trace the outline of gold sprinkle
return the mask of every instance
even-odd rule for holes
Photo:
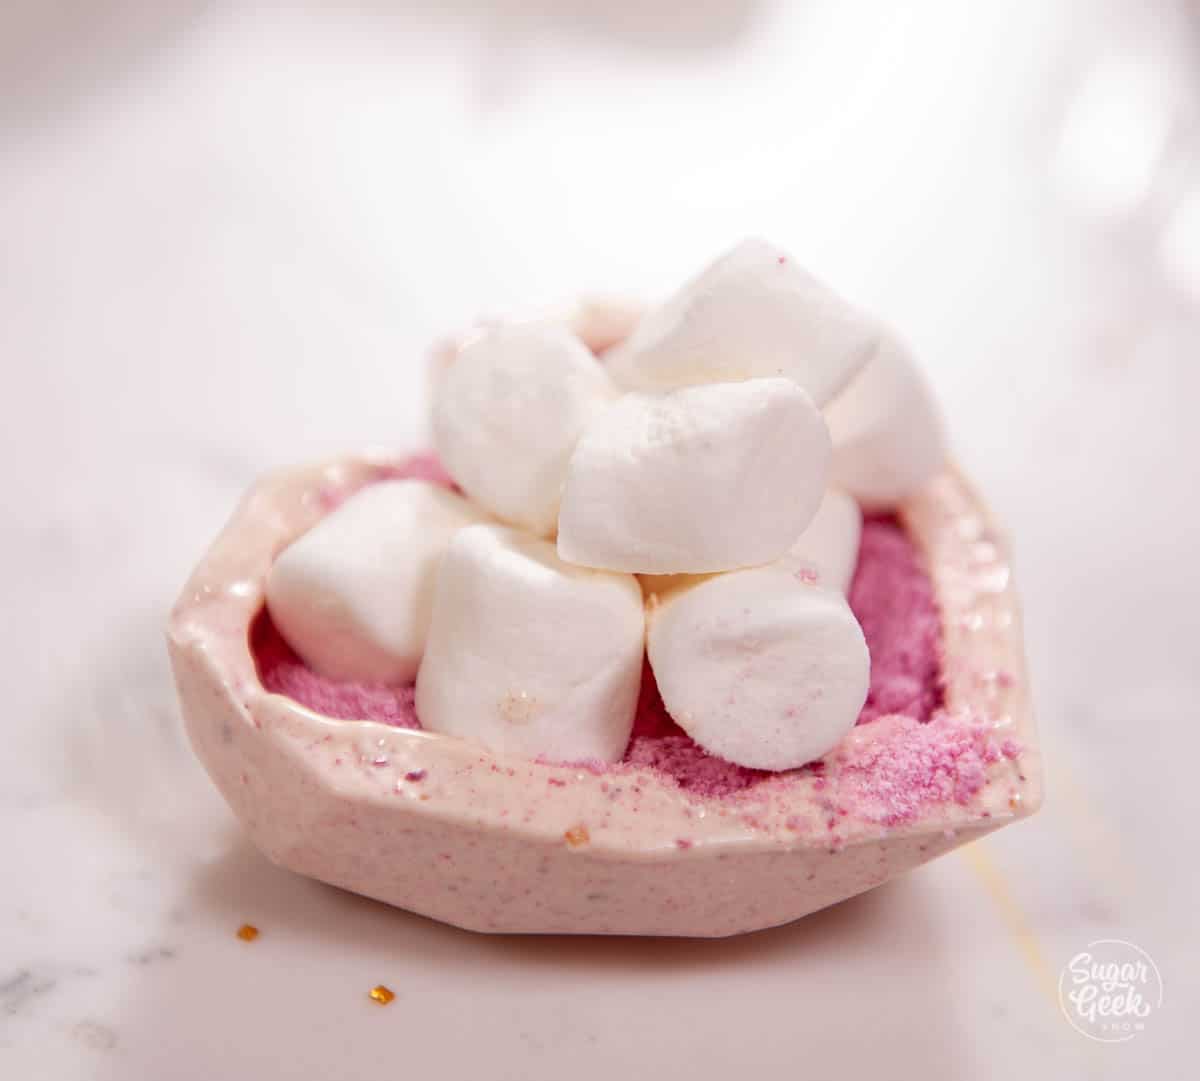
[[[579,847],[588,843],[590,839],[589,831],[585,825],[579,825],[566,830],[564,836],[567,844],[572,847]]]
[[[510,691],[499,701],[499,711],[502,719],[511,724],[518,725],[527,723],[535,717],[539,711],[539,701],[524,691],[515,692]]]
[[[236,932],[238,938],[247,942],[252,942],[258,937],[260,932],[258,928],[249,924],[243,924]]]
[[[370,998],[376,1003],[380,1005],[389,1005],[395,998],[395,993],[384,985],[377,985],[368,992]]]

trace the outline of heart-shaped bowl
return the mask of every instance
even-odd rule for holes
[[[416,468],[385,457],[368,455],[274,473],[255,484],[188,582],[170,618],[168,644],[186,725],[196,753],[254,842],[271,860],[294,871],[464,928],[494,932],[725,936],[784,923],[880,884],[895,875],[1034,811],[1041,801],[1041,771],[1026,679],[1019,614],[1006,548],[985,507],[958,472],[948,468],[902,508],[898,518],[926,562],[941,615],[941,708],[926,723],[895,714],[858,726],[816,766],[762,778],[741,790],[711,796],[689,790],[655,767],[626,764],[606,769],[558,765],[493,753],[459,739],[372,721],[334,720],[264,687],[251,640],[264,610],[264,581],[276,555],[355,489]]]

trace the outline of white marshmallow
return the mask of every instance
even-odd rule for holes
[[[544,536],[554,532],[567,462],[582,430],[616,394],[604,369],[579,340],[563,327],[536,322],[500,326],[483,330],[461,348],[444,373],[437,389],[433,421],[435,447],[445,468],[459,485],[473,499],[504,520]]]
[[[813,571],[818,585],[846,594],[849,589],[857,565],[862,529],[862,512],[853,498],[835,489],[830,489],[826,493],[813,519],[785,558],[793,568]]]
[[[395,684],[410,681],[417,671],[429,622],[436,565],[449,539],[462,527],[487,520],[484,514],[455,493],[424,481],[407,479],[372,484],[357,493],[281,552],[268,573],[265,591],[268,610],[280,634],[312,669],[334,679]]]
[[[585,296],[561,312],[560,317],[594,354],[605,353],[629,337],[644,314],[645,308],[643,304],[631,297],[614,296]]]
[[[425,729],[476,741],[491,750],[558,761],[619,760],[629,739],[637,702],[644,649],[644,610],[640,591],[633,577],[588,570],[560,562],[552,544],[511,529],[479,525],[459,532],[448,548],[439,571],[427,648],[417,679],[416,710]]]
[[[824,411],[834,443],[831,483],[852,495],[865,510],[891,510],[915,493],[942,468],[946,455],[944,428],[938,405],[921,369],[905,345],[889,332],[857,378]]]
[[[561,558],[581,565],[648,574],[703,573],[767,563],[784,554],[814,516],[825,487],[830,448],[826,426],[810,398],[791,381],[777,378],[684,388],[664,395],[625,394],[584,433],[570,461],[559,520],[558,549]]]
[[[442,377],[465,346],[482,332],[506,326],[527,326],[532,325],[564,327],[578,338],[594,355],[604,353],[627,338],[645,313],[645,305],[631,297],[616,295],[585,295],[573,301],[506,318],[486,316],[475,321],[467,330],[440,338],[431,345],[428,357],[427,377],[430,390],[436,395]]]
[[[606,364],[618,385],[634,390],[664,390],[686,385],[774,376],[792,378],[820,407],[834,397],[864,365],[879,339],[880,325],[803,269],[790,255],[760,240],[750,238],[731,250],[639,322],[629,339],[606,355]]]
[[[847,593],[857,566],[862,530],[862,514],[856,502],[844,493],[830,488],[825,494],[816,514],[799,539],[778,562],[766,565],[796,576],[798,580]],[[713,576],[694,574],[664,575],[639,574],[638,579],[647,600],[653,595],[664,596],[685,587],[697,584]]]
[[[803,583],[777,565],[710,577],[662,596],[650,606],[647,639],[649,659],[668,714],[702,747],[714,755],[744,766],[776,771],[794,768],[825,755],[854,726],[869,689],[870,659],[863,633],[844,598],[835,591]]]

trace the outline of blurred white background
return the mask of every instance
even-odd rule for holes
[[[373,1077],[404,1071],[455,1077],[466,1045],[494,1047],[495,1078],[589,1078],[688,1067],[697,1080],[758,1066],[787,1076],[1058,1077],[1184,1076],[1198,999],[1196,764],[1200,748],[1200,519],[1194,503],[1200,448],[1200,7],[1185,0],[1017,0],[1004,4],[727,0],[471,0],[269,4],[184,0],[9,0],[0,10],[0,335],[6,616],[0,638],[6,711],[0,812],[0,1074],[19,1078]],[[249,851],[183,745],[159,636],[165,609],[241,490],[265,467],[371,444],[420,444],[425,345],[479,312],[530,306],[590,289],[659,295],[745,233],[763,233],[899,326],[923,354],[946,405],[957,453],[1015,534],[1050,792],[1042,816],[796,927],[725,943],[487,940],[465,935],[284,875]],[[1059,1014],[1054,983],[1069,956],[1106,935],[1136,941],[1162,968],[1167,1004],[1129,1045],[1089,1044]],[[386,1012],[363,1006],[362,990],[382,980],[402,993]],[[231,933],[246,918],[265,929],[249,952]]]

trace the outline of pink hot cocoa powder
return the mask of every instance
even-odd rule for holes
[[[831,816],[855,812],[888,825],[910,820],[930,801],[967,802],[982,786],[985,766],[1003,752],[994,747],[982,727],[940,714],[940,617],[929,577],[914,545],[896,519],[879,517],[865,521],[859,563],[848,599],[866,635],[872,659],[871,685],[858,725],[887,717],[876,738],[841,749],[803,769],[828,776]],[[367,719],[399,727],[419,728],[412,684],[396,687],[332,681],[309,670],[282,640],[264,611],[253,626],[252,644],[264,686],[326,716],[341,719]],[[621,763],[603,768],[618,772],[651,767],[698,796],[719,797],[740,792],[773,775],[733,764],[704,752],[667,715],[647,665],[632,738]],[[410,475],[449,485],[449,481],[434,459],[416,458],[403,469],[381,471],[379,480]]]

